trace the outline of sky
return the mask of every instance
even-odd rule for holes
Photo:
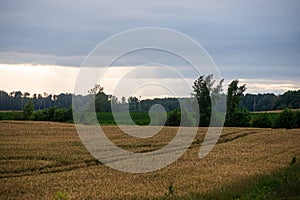
[[[235,1],[231,0],[217,1],[181,0],[147,1],[136,0],[86,1],[45,1],[29,0],[25,1],[7,0],[1,0],[0,8],[0,89],[9,92],[19,90],[34,93],[50,93],[73,92],[79,71],[86,58],[95,47],[111,36],[127,30],[145,27],[160,27],[177,31],[186,35],[201,45],[209,55],[217,67],[221,77],[225,79],[224,88],[232,80],[239,79],[241,83],[247,85],[247,93],[266,93],[271,92],[279,94],[289,90],[295,90],[300,89],[300,1],[296,0]],[[121,78],[135,66],[137,61],[144,61],[148,65],[153,57],[157,58],[156,52],[138,52],[130,56],[115,65],[119,65],[108,73],[109,81],[98,81],[104,87],[106,93],[113,93],[115,86],[122,82]],[[169,77],[169,72],[160,69],[167,63],[160,63],[152,68],[158,70],[155,78],[163,83],[168,82],[171,89],[177,89],[174,96],[187,96],[190,92],[193,81],[198,74],[189,76],[187,81],[191,88],[184,93],[179,91],[184,90],[179,76]],[[135,88],[123,95],[139,95],[160,96],[168,93],[151,93],[151,89],[145,87],[145,92],[138,92],[142,88]],[[142,77],[146,74],[145,70],[140,69],[135,72],[135,77]],[[168,59],[168,55],[162,54],[157,57]],[[132,38],[123,45],[132,43],[136,39]],[[170,62],[166,65],[179,65]],[[185,65],[180,61],[180,68]],[[179,73],[190,70],[179,70]]]

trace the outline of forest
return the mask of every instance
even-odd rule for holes
[[[23,110],[25,104],[30,100],[31,100],[34,106],[34,110],[44,110],[52,107],[59,108],[71,108],[72,102],[72,93],[62,93],[58,95],[46,94],[48,93],[40,94],[33,94],[31,97],[29,92],[14,91],[9,93],[0,89],[0,110],[5,111],[12,111]],[[260,94],[242,94],[240,102],[238,106],[240,108],[245,108],[251,112],[254,111],[259,111],[282,110],[286,108],[295,109],[300,108],[300,90],[295,91],[288,91],[280,95],[276,95],[272,93]],[[141,100],[136,97],[130,97],[126,100],[123,96],[120,101],[116,96],[106,94],[104,91],[98,94],[101,100],[100,104],[96,105],[96,112],[111,112],[111,103],[124,104],[129,106],[130,111],[134,111],[147,112],[152,105],[157,104],[161,104],[168,111],[172,111],[179,108],[178,99],[176,98],[160,98]]]
[[[194,81],[193,90],[193,95],[189,98],[158,98],[142,100],[134,96],[127,98],[123,97],[119,100],[116,96],[104,93],[104,88],[97,84],[88,91],[88,95],[76,95],[69,93],[63,93],[58,95],[46,94],[48,93],[30,95],[30,93],[18,91],[10,92],[0,91],[0,119],[29,120],[44,121],[73,122],[72,103],[73,98],[80,99],[81,102],[89,102],[90,98],[94,98],[95,104],[95,110],[97,114],[98,121],[103,124],[116,124],[112,112],[112,105],[115,112],[121,113],[129,109],[131,117],[136,124],[141,125],[146,125],[150,123],[149,111],[152,106],[156,104],[162,105],[167,113],[167,119],[164,125],[173,126],[179,126],[182,114],[189,122],[196,121],[189,110],[181,110],[179,101],[191,104],[197,99],[200,113],[199,127],[209,127],[213,112],[218,115],[226,112],[224,126],[231,127],[251,127],[296,128],[300,127],[300,111],[292,111],[291,109],[300,109],[300,90],[296,91],[288,91],[280,95],[276,95],[272,93],[262,94],[244,94],[246,90],[246,85],[239,85],[239,80],[233,80],[228,86],[226,95],[223,91],[223,80],[216,84],[212,74],[205,76],[201,76]],[[259,111],[269,111],[271,110],[285,110],[280,113],[256,113]],[[219,116],[220,120],[215,125],[220,126],[224,124]],[[87,120],[80,122],[84,124],[89,123]],[[163,125],[159,121],[156,125]],[[90,104],[84,106],[90,107]],[[122,122],[126,125],[127,122]]]

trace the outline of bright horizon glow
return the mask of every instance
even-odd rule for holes
[[[45,92],[49,94],[73,93],[76,79],[80,68],[78,67],[67,66],[51,65],[25,64],[0,64],[0,90],[3,90],[9,93],[13,91],[29,92],[31,95],[35,94],[42,94]],[[281,94],[289,90],[299,90],[299,82],[286,80],[276,80],[254,79],[244,79],[240,79],[240,84],[246,84],[247,89],[245,93],[270,93]],[[131,67],[114,67],[110,69],[109,75],[110,79],[105,82],[99,84],[104,87],[104,92],[108,94],[113,94],[114,88],[120,80],[118,78],[120,74],[125,74],[133,68]],[[144,99],[149,98],[175,97],[170,95],[166,96],[158,94],[154,96],[148,96],[142,93],[133,95]],[[166,79],[163,81],[174,81],[174,87],[179,87],[179,82],[177,83],[176,79]],[[232,80],[225,80],[223,88],[226,92],[227,86]],[[187,95],[177,96],[178,97],[186,97],[190,96],[191,91],[187,91]],[[188,80],[191,86],[192,91],[192,85],[194,80]],[[127,99],[131,94],[127,94]],[[119,99],[120,98],[117,93],[116,95]]]
[[[24,64],[0,64],[0,90],[3,90],[7,92],[17,91],[28,92],[32,95],[35,93],[43,94],[45,92],[49,94],[56,94],[63,93],[72,92],[72,87],[74,87],[75,79],[80,68],[51,65],[46,65]]]

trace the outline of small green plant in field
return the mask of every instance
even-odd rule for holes
[[[165,196],[160,198],[157,199],[171,199],[169,198],[174,199],[175,199],[174,192],[175,189],[173,183],[171,182],[168,187],[168,191],[166,193],[165,191]]]
[[[168,188],[168,193],[169,195],[173,195],[174,193],[175,187],[174,189],[173,183],[170,183],[169,187]]]
[[[61,192],[59,191],[55,193],[53,199],[54,200],[67,200],[68,198],[68,194],[65,192]]]
[[[296,162],[296,157],[294,156],[291,161],[290,165],[294,165]]]

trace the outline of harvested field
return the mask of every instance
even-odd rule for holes
[[[268,174],[276,170],[286,167],[294,156],[300,158],[300,129],[270,129],[248,128],[224,128],[218,143],[209,155],[203,159],[198,158],[199,148],[207,129],[199,127],[198,134],[193,143],[186,153],[174,163],[167,167],[157,171],[143,174],[133,174],[116,171],[103,165],[92,157],[82,144],[73,124],[46,122],[16,121],[0,121],[0,199],[52,199],[61,193],[71,199],[123,199],[164,197],[171,182],[175,189],[173,195],[184,196],[193,193],[203,194],[218,190],[260,174]],[[151,138],[143,139],[137,139],[124,134],[115,126],[104,126],[103,129],[109,138],[117,145],[129,151],[138,152],[144,152],[156,150],[167,144],[176,134],[177,128],[173,127],[164,127],[160,133]]]

